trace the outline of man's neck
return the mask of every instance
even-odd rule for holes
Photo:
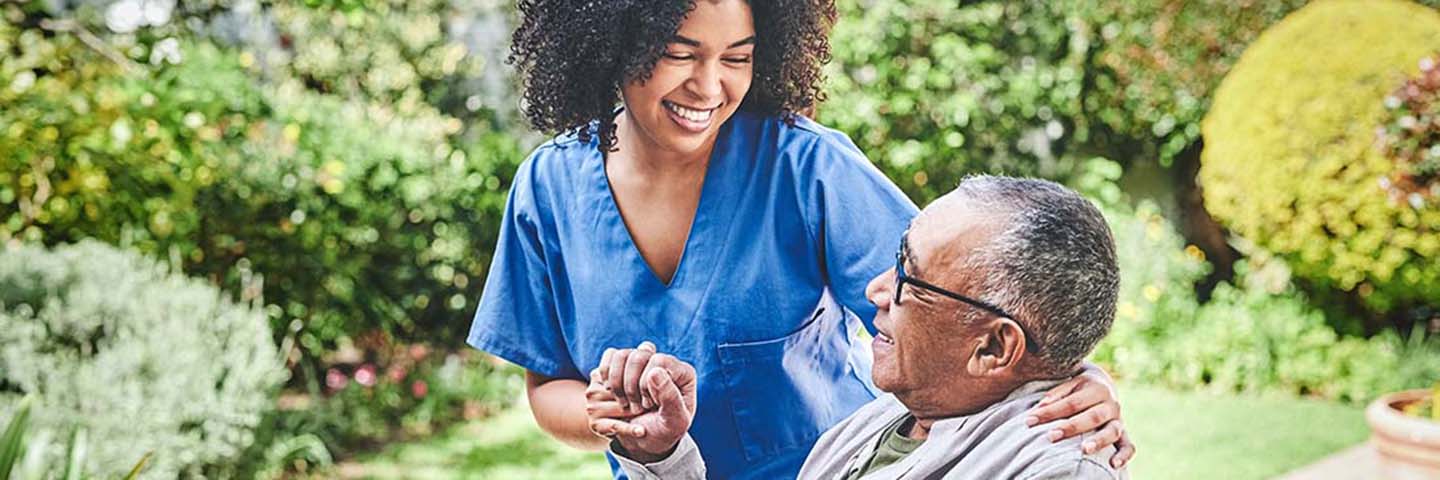
[[[935,423],[946,419],[975,414],[1003,400],[1030,380],[1017,380],[1007,382],[992,382],[966,385],[962,388],[952,389],[961,391],[944,391],[897,393],[896,397],[911,413],[914,419],[909,427],[901,429],[902,434],[909,438],[920,439],[926,438]]]

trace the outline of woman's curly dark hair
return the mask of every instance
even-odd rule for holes
[[[515,65],[523,81],[523,111],[533,127],[547,133],[576,132],[582,141],[591,141],[590,123],[599,121],[599,143],[602,153],[614,150],[615,142],[613,111],[621,98],[621,86],[630,79],[647,78],[686,15],[695,7],[692,1],[629,0],[519,0],[521,23],[514,33],[509,62]],[[837,17],[833,0],[749,0],[756,30],[753,82],[739,109],[782,118],[793,123],[795,113],[807,111],[823,99],[821,66],[830,60],[829,30]]]

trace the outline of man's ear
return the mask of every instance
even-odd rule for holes
[[[967,361],[967,372],[973,376],[985,376],[998,374],[1011,369],[1018,365],[1025,353],[1025,334],[1014,320],[999,317],[984,327],[980,334],[973,340],[975,347]]]

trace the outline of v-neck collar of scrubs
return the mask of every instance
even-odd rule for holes
[[[715,270],[694,264],[718,258],[713,249],[718,247],[733,214],[726,216],[720,206],[730,203],[724,196],[734,190],[721,185],[734,176],[725,173],[730,155],[730,142],[726,141],[731,129],[732,118],[720,127],[703,176],[701,192],[679,260],[668,284],[663,281],[642,254],[618,207],[606,168],[607,158],[596,150],[596,161],[590,163],[595,187],[600,192],[602,217],[609,228],[618,229],[613,237],[626,244],[618,250],[624,250],[628,258],[623,260],[633,263],[649,277],[649,284],[663,290],[673,290],[698,281],[708,281],[710,277],[702,274]],[[699,275],[695,280],[688,278]]]

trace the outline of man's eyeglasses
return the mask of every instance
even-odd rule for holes
[[[1025,335],[1027,352],[1038,352],[1040,347],[1037,340],[1016,318],[995,305],[957,293],[950,291],[930,283],[907,275],[904,266],[909,256],[908,241],[908,232],[901,237],[900,246],[896,254],[896,281],[892,302],[895,306],[901,304],[903,289],[904,285],[909,284],[964,303],[997,316],[1013,320]]]

